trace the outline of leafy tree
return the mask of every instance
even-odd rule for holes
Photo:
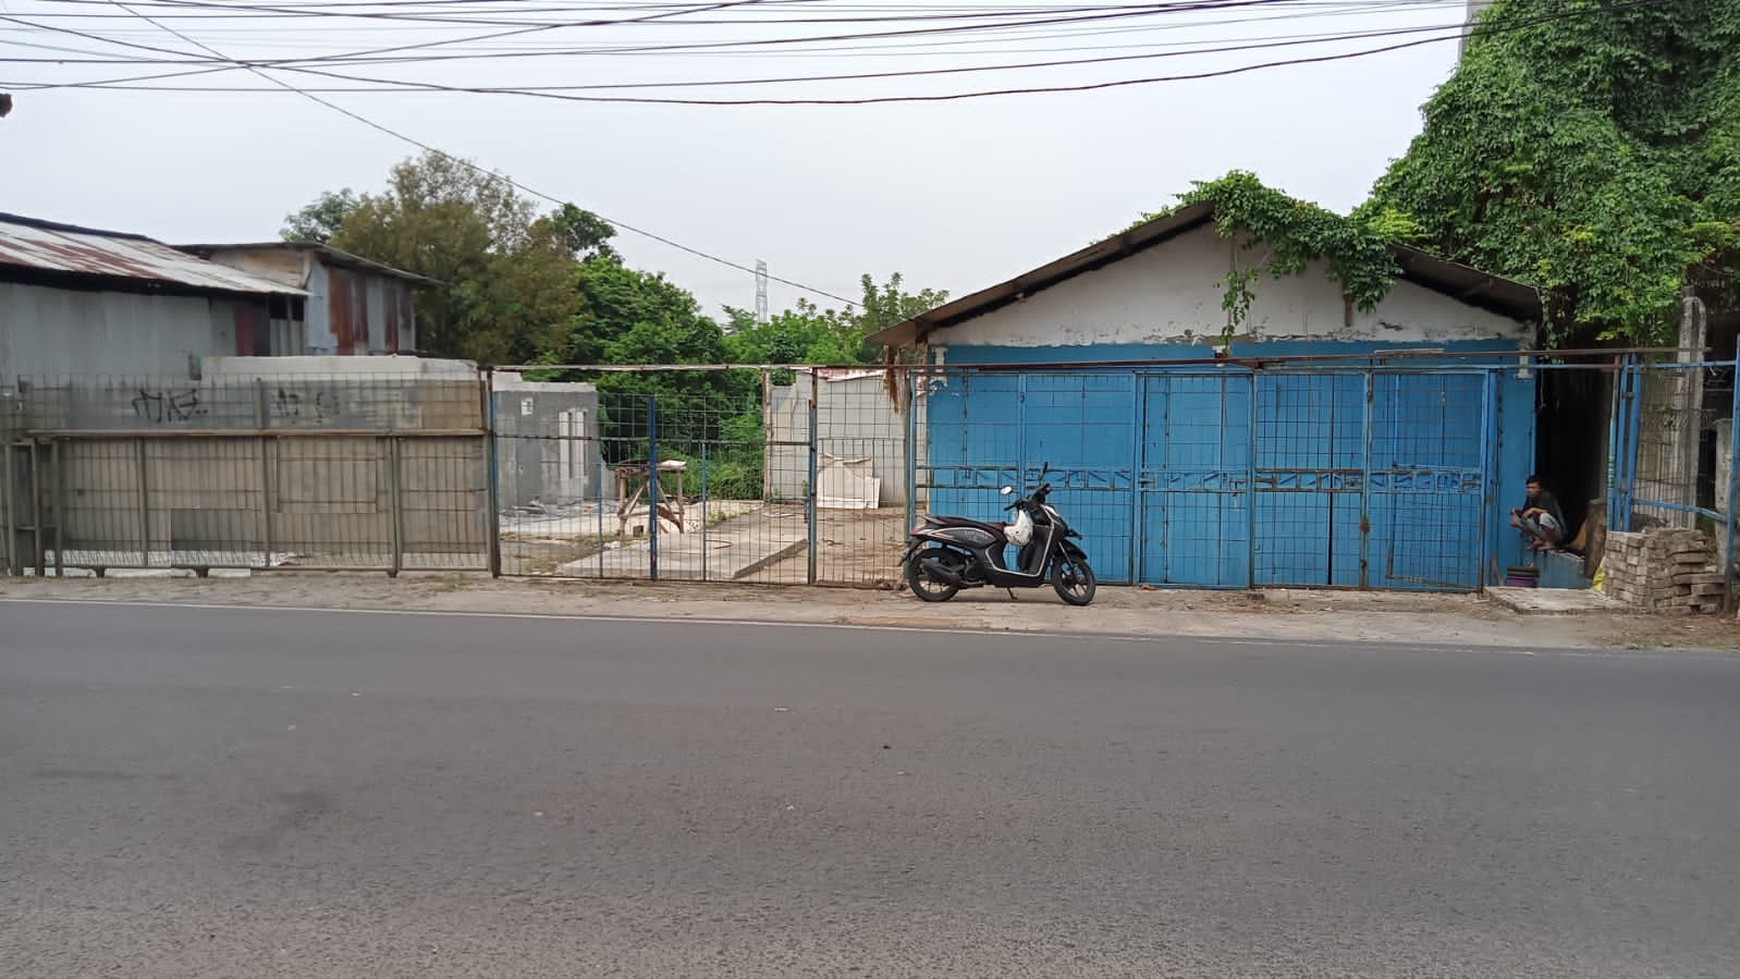
[[[280,236],[286,241],[326,244],[338,231],[346,217],[359,207],[360,199],[349,187],[338,191],[323,192],[315,200],[286,218]]]
[[[789,309],[774,315],[765,323],[757,323],[749,312],[727,308],[732,326],[725,343],[728,357],[732,363],[756,364],[844,364],[861,362],[864,345],[862,332],[857,325],[834,311],[822,311],[806,300],[800,300],[796,310]]]
[[[314,228],[342,210],[342,218],[328,240],[335,247],[434,279],[440,284],[421,297],[418,306],[422,350],[433,355],[467,357],[486,363],[532,360],[585,308],[584,296],[576,287],[576,256],[603,251],[614,229],[571,204],[544,218],[502,175],[483,172],[448,155],[431,152],[393,167],[385,192],[347,197],[349,191],[325,195],[290,219],[289,226]]]
[[[1615,5],[1601,0],[1502,0],[1486,11],[1456,73],[1425,105],[1425,130],[1379,182],[1367,209],[1405,215],[1424,234],[1426,246],[1451,258],[1537,285],[1547,303],[1551,342],[1565,340],[1580,326],[1640,344],[1671,338],[1679,288],[1689,281],[1703,285],[1707,298],[1732,305],[1736,290],[1736,249],[1740,244],[1740,0],[1673,0]]]
[[[727,345],[734,363],[788,363],[843,364],[876,362],[880,347],[865,340],[870,334],[946,303],[948,292],[925,288],[914,294],[904,291],[902,274],[894,273],[880,286],[870,274],[861,276],[862,304],[846,310],[824,310],[801,298],[795,310],[786,310],[759,324],[745,311],[728,308],[732,326]]]

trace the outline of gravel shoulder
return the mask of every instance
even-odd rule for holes
[[[283,573],[232,579],[0,579],[0,598],[546,615],[608,616],[856,625],[916,628],[1075,632],[1145,636],[1189,636],[1321,642],[1394,642],[1518,648],[1740,648],[1740,625],[1734,618],[1605,613],[1571,616],[1521,616],[1475,596],[1315,591],[1209,592],[1104,587],[1088,610],[1064,607],[1049,591],[1008,594],[978,589],[944,605],[927,605],[906,594],[885,591],[802,587],[490,578],[478,575],[404,575],[395,580],[377,574]]]

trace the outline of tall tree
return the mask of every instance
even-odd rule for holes
[[[1536,284],[1547,302],[1552,341],[1561,341],[1579,327],[1642,344],[1671,337],[1679,289],[1697,282],[1715,302],[1733,304],[1737,284],[1736,247],[1740,245],[1740,0],[1672,0],[1615,4],[1607,0],[1502,0],[1486,11],[1455,75],[1425,104],[1425,130],[1379,182],[1367,209],[1386,209],[1413,219],[1427,246],[1457,260]]]
[[[361,199],[349,187],[338,191],[323,191],[314,201],[286,217],[280,236],[286,241],[297,242],[327,243],[338,231],[346,217],[358,207]]]
[[[467,357],[486,363],[532,360],[586,308],[577,281],[576,257],[604,250],[615,229],[570,204],[541,219],[534,204],[520,195],[504,176],[483,171],[447,155],[431,152],[393,167],[386,191],[354,197],[345,192],[325,195],[290,219],[288,226],[317,231],[337,213],[343,216],[327,240],[334,246],[438,281],[421,299],[418,310],[422,349],[433,355]]]

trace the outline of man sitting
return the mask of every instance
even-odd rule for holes
[[[1564,519],[1558,503],[1551,493],[1545,490],[1538,476],[1530,475],[1526,481],[1527,500],[1521,508],[1512,508],[1510,523],[1522,532],[1532,550],[1557,550],[1563,541],[1565,530]]]

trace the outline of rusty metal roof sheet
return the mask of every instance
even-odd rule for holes
[[[176,245],[176,249],[206,258],[225,251],[247,252],[280,251],[312,252],[320,256],[330,264],[349,267],[422,285],[441,285],[439,281],[356,255],[323,243],[294,241],[271,241],[267,242],[223,243],[203,243]]]
[[[307,295],[304,291],[198,258],[144,236],[78,227],[0,213],[0,267],[9,266],[43,272],[106,279],[126,279],[205,291],[236,294]]]

